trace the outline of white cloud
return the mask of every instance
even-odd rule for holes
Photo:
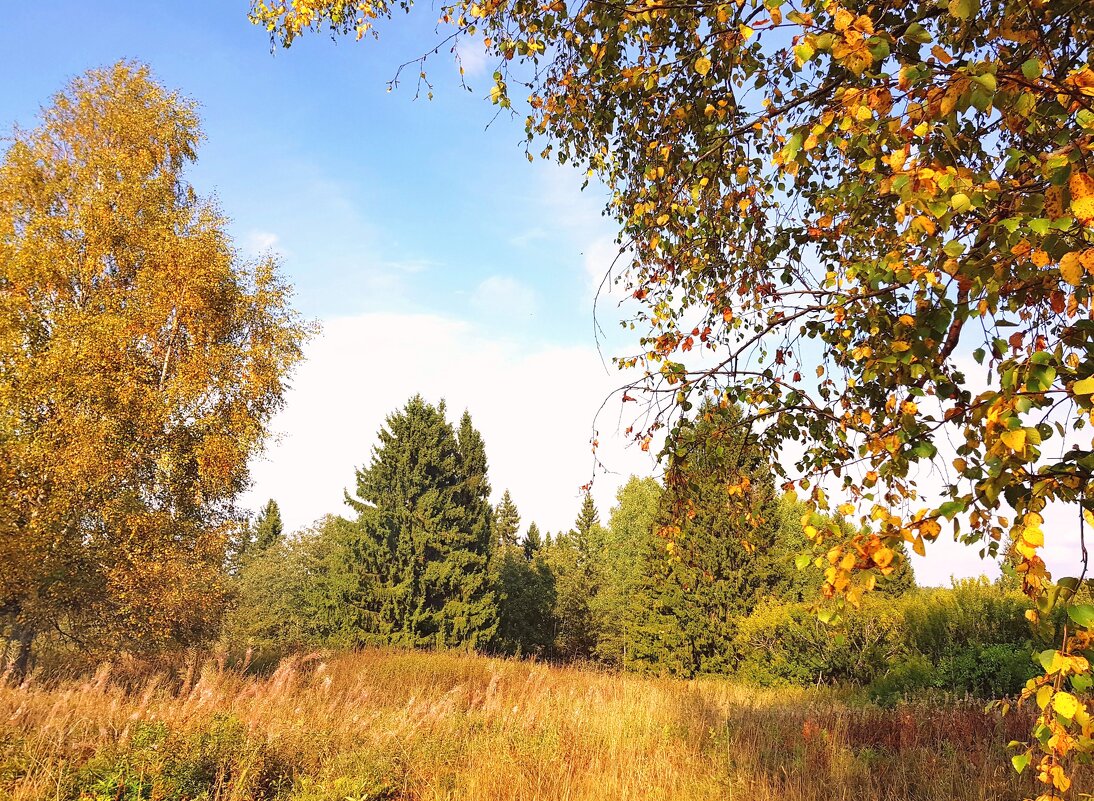
[[[509,276],[494,275],[483,280],[471,294],[471,304],[481,314],[500,317],[528,317],[535,313],[537,302],[536,294],[530,287]]]
[[[354,468],[368,464],[376,433],[386,417],[417,392],[433,402],[445,398],[453,422],[467,407],[485,440],[495,501],[507,487],[520,509],[525,526],[533,520],[550,532],[570,528],[579,508],[580,487],[593,477],[593,457],[590,446],[594,417],[605,396],[618,384],[618,376],[606,373],[594,347],[546,347],[530,350],[509,341],[488,338],[469,322],[432,315],[368,314],[324,321],[324,333],[306,347],[306,361],[297,372],[285,408],[273,424],[280,437],[252,467],[256,485],[244,502],[254,509],[271,496],[279,501],[287,527],[298,528],[327,513],[349,513],[342,503],[342,489],[354,487]],[[610,401],[599,434],[601,460],[614,472],[597,475],[592,491],[605,521],[617,490],[631,473],[648,475],[656,470],[651,457],[615,434],[615,408]]]
[[[324,321],[324,332],[306,347],[306,359],[294,378],[285,409],[273,423],[279,437],[253,466],[255,486],[243,502],[254,509],[271,496],[280,503],[287,526],[296,529],[327,513],[349,514],[342,502],[342,490],[354,487],[354,468],[368,464],[375,437],[386,416],[418,392],[434,403],[444,398],[454,423],[466,407],[485,439],[495,502],[507,488],[519,506],[525,526],[534,520],[547,531],[569,529],[579,506],[580,487],[595,476],[590,441],[597,421],[598,456],[608,470],[596,472],[593,493],[605,522],[619,488],[630,474],[658,475],[657,464],[621,434],[640,404],[624,404],[622,414],[618,395],[608,400],[596,421],[602,402],[626,377],[606,370],[595,347],[527,346],[489,335],[470,322],[444,316],[375,313]],[[999,574],[994,562],[979,559],[976,546],[962,546],[944,536],[928,547],[926,559],[912,556],[918,579],[924,585],[946,585],[952,577]],[[1045,553],[1050,568],[1058,575],[1076,575],[1078,520],[1073,510],[1049,508],[1045,528],[1053,533]],[[790,446],[780,456],[789,463],[798,453]],[[922,477],[923,490],[936,489]]]
[[[248,256],[255,257],[274,251],[279,251],[280,239],[276,233],[260,230],[247,231],[243,238],[243,250]]]
[[[464,78],[471,78],[483,75],[486,71],[488,57],[485,46],[481,37],[474,36],[461,36],[455,47],[455,54],[464,71]]]

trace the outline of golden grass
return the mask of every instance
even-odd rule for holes
[[[165,675],[140,677],[106,666],[86,679],[0,686],[0,799],[285,799],[347,801],[370,799],[486,799],[561,801],[600,799],[855,801],[866,799],[1018,799],[1032,791],[1031,777],[1012,774],[1003,745],[1028,731],[1026,720],[1014,717],[1000,721],[985,715],[977,704],[909,705],[890,710],[851,707],[831,691],[759,690],[727,682],[655,679],[447,653],[432,654],[371,650],[363,652],[290,657],[267,676],[248,675],[210,663],[172,679]]]

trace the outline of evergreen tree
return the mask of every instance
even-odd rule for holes
[[[599,591],[591,603],[597,638],[595,654],[599,659],[624,668],[630,667],[635,655],[635,641],[652,636],[648,577],[656,574],[658,565],[653,560],[664,561],[664,552],[656,553],[656,531],[663,490],[656,480],[632,476],[617,494],[618,505],[611,512],[609,524],[603,535],[602,555],[597,562]]]
[[[534,521],[529,527],[526,533],[522,544],[526,561],[531,561],[544,550],[544,540],[537,525]]]
[[[733,637],[737,619],[748,615],[762,598],[788,592],[795,573],[791,553],[782,545],[780,531],[780,496],[776,493],[771,454],[761,451],[737,408],[706,404],[695,421],[675,432],[682,446],[674,456],[676,481],[668,487],[666,500],[673,519],[684,521],[678,531],[668,538],[673,555],[668,578],[655,587],[654,609],[670,611],[677,621],[676,631],[662,631],[658,647],[646,650],[675,651],[671,661],[684,674],[729,672],[734,662]]]
[[[362,641],[378,635],[389,642],[420,647],[485,647],[497,628],[497,611],[488,568],[491,527],[485,452],[481,438],[465,412],[457,435],[446,419],[444,403],[434,407],[415,395],[402,410],[388,416],[368,468],[357,471],[357,494],[346,499],[358,513],[356,538],[351,549],[360,581],[353,604],[362,610]]]
[[[557,654],[568,659],[589,658],[593,655],[597,639],[591,604],[597,593],[596,561],[601,535],[598,514],[590,494],[586,492],[573,530],[557,536],[549,554],[549,564],[555,576],[556,598],[554,617],[555,632],[554,645]]]
[[[494,544],[500,548],[517,546],[520,524],[520,516],[517,508],[507,489],[494,511]]]
[[[270,499],[257,518],[253,530],[253,547],[262,552],[281,540],[283,533],[283,524],[278,505],[275,500]]]

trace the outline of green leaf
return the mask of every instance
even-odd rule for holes
[[[1016,755],[1011,758],[1012,765],[1017,773],[1021,774],[1029,764],[1031,760],[1031,756],[1028,752],[1023,754]]]
[[[951,196],[950,203],[951,207],[956,211],[963,212],[972,208],[971,199],[964,193],[959,192]]]
[[[1067,611],[1069,618],[1078,625],[1087,628],[1094,627],[1094,605],[1085,604],[1067,606]]]
[[[808,42],[803,42],[792,49],[798,61],[803,64],[811,60],[816,52],[815,48]]]
[[[996,76],[990,73],[986,73],[982,75],[974,76],[972,79],[989,92],[995,92],[997,89],[997,83]]]
[[[1023,63],[1021,69],[1024,76],[1029,80],[1034,80],[1040,77],[1042,73],[1042,67],[1040,61],[1036,58],[1027,60]]]
[[[811,554],[800,554],[795,559],[795,567],[799,570],[804,570],[809,565],[812,560]]]
[[[1030,230],[1042,236],[1049,232],[1051,225],[1051,220],[1046,218],[1033,218],[1028,223]]]
[[[1038,660],[1042,667],[1047,671],[1051,669],[1054,660],[1057,653],[1055,649],[1047,649],[1042,651],[1038,655]],[[1044,705],[1040,703],[1040,693],[1038,696],[1038,702],[1043,709]]]
[[[967,247],[962,243],[956,240],[951,240],[944,246],[943,251],[952,258],[956,258],[963,254]]]

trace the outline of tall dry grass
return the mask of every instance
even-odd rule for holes
[[[90,678],[0,687],[0,798],[22,801],[33,799],[273,799],[360,801],[367,799],[488,799],[562,801],[615,799],[847,801],[869,799],[1018,799],[1033,789],[1028,775],[1019,780],[1009,768],[1004,743],[1025,733],[1028,721],[1013,717],[1000,721],[985,715],[976,704],[909,705],[890,710],[851,707],[831,691],[759,690],[721,681],[659,680],[447,653],[429,654],[374,650],[348,654],[299,656],[286,659],[269,675],[257,676],[211,664],[174,675],[139,675],[106,665]]]

